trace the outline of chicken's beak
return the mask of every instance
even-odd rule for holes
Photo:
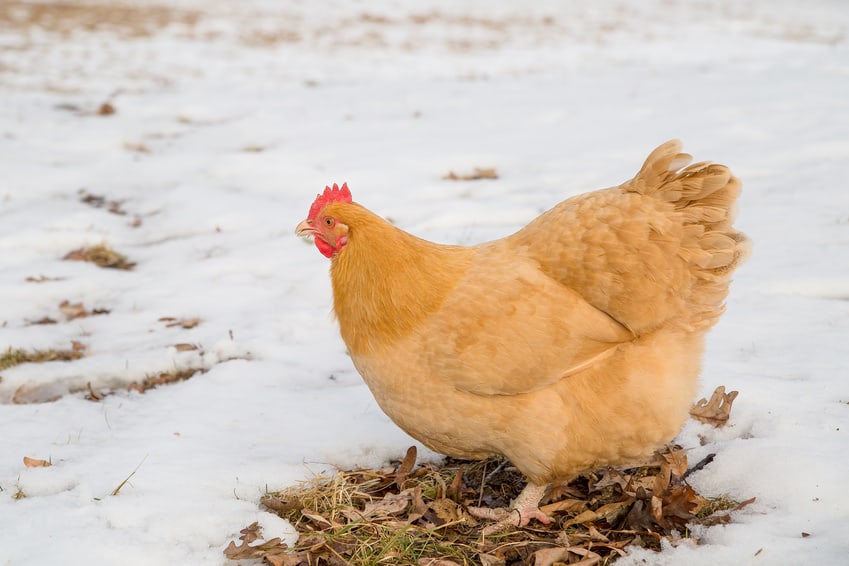
[[[311,220],[304,220],[296,227],[295,234],[300,237],[309,237],[314,236],[317,232],[316,228],[313,227]]]

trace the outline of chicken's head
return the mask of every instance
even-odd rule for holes
[[[352,198],[347,183],[343,183],[341,188],[335,183],[332,188],[327,186],[323,193],[319,194],[311,205],[307,219],[300,223],[296,229],[296,235],[303,237],[312,237],[317,248],[325,257],[331,257],[345,246],[348,240],[348,226],[340,222],[336,218],[325,211],[327,205],[337,202],[352,203]]]

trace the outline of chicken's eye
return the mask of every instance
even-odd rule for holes
[[[325,219],[325,223],[328,227],[332,227],[334,224],[334,219],[329,217]]]

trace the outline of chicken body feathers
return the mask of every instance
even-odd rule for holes
[[[732,271],[748,254],[748,239],[731,227],[735,212],[734,203],[740,191],[740,183],[725,166],[705,163],[696,164],[679,171],[692,158],[680,152],[680,142],[673,140],[655,149],[633,179],[617,187],[581,195],[560,203],[509,238],[528,250],[546,274],[577,292],[591,304],[639,335],[665,324],[704,328],[711,326],[722,313]]]
[[[747,238],[731,227],[739,183],[724,166],[701,163],[689,166],[690,156],[680,152],[680,143],[672,140],[653,151],[635,178],[619,186],[578,196],[562,202],[510,237],[472,247],[434,245],[401,231],[356,204],[331,204],[328,211],[349,227],[349,244],[333,258],[334,309],[351,356],[382,409],[404,430],[434,450],[454,456],[478,458],[494,453],[504,454],[536,484],[568,478],[588,467],[617,464],[646,456],[677,433],[696,393],[704,333],[721,315],[731,273],[747,254]]]

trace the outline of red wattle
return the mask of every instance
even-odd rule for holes
[[[335,252],[335,248],[320,238],[317,237],[313,240],[318,250],[326,257],[330,258],[333,254]]]

